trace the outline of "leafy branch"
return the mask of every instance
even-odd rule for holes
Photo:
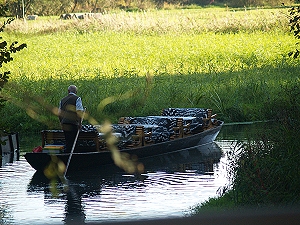
[[[28,46],[24,43],[19,45],[17,41],[15,41],[9,45],[4,39],[1,43],[0,41],[0,68],[2,68],[3,64],[4,63],[8,63],[12,61],[13,59],[12,54],[22,50],[23,49]],[[8,81],[9,79],[10,71],[6,71],[2,73],[0,71],[0,91]],[[0,32],[3,32],[5,27],[13,21],[14,21],[14,18],[10,18],[6,20],[0,28]],[[0,96],[0,104],[4,102],[5,101],[3,97]],[[0,136],[1,134],[1,130],[5,129],[4,128],[2,124],[0,124]],[[2,37],[0,37],[1,41],[2,39]],[[1,104],[0,106],[1,108]]]
[[[290,25],[290,31],[294,33],[293,34],[296,39],[300,39],[300,6],[296,6],[298,7],[292,7],[292,8],[288,10],[290,17],[289,23]],[[295,50],[288,53],[288,54],[291,58],[292,55],[295,60],[298,56],[299,56],[300,52],[297,48]],[[298,42],[295,44],[297,45],[300,43]]]
[[[13,56],[12,58],[11,54],[20,51],[26,47],[28,46],[24,43],[19,45],[18,44],[17,40],[9,45],[6,41],[2,41],[1,43],[0,41],[0,67],[4,66],[3,65],[3,63],[7,63],[13,60]],[[0,73],[0,90],[3,88],[4,84],[8,82],[10,71],[7,71],[3,73]],[[0,32],[3,32],[6,25],[10,24],[14,19],[15,18],[10,18],[6,20],[8,21],[4,21],[3,25],[0,28]],[[3,38],[1,37],[0,37],[1,40]]]

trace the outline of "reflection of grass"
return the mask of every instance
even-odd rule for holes
[[[50,183],[50,190],[53,196],[57,197],[59,193],[58,190],[57,186],[58,182],[62,182],[65,186],[65,191],[67,191],[68,185],[67,181],[64,175],[64,174],[66,167],[64,163],[56,156],[55,155],[51,155],[51,160],[49,164],[45,169],[44,171],[44,175],[49,179]]]

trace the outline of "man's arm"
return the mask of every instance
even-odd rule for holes
[[[84,111],[84,108],[82,102],[81,97],[78,97],[76,101],[76,111]]]
[[[81,123],[83,119],[82,117],[83,117],[84,108],[82,104],[82,101],[80,97],[78,97],[76,101],[76,111],[79,118],[79,129],[80,129],[82,125]]]

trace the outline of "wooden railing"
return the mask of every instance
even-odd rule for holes
[[[47,144],[53,144],[56,142],[54,141],[59,141],[63,142],[65,139],[63,131],[57,130],[44,130],[41,132],[42,138],[42,147],[43,147]],[[95,145],[95,151],[98,151],[100,146],[100,143],[98,138],[98,134],[95,132],[80,132],[78,137],[77,141],[84,140],[90,140],[94,141]]]

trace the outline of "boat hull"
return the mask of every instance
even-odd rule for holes
[[[187,136],[182,138],[175,139],[170,141],[133,148],[120,150],[120,152],[125,153],[136,156],[140,159],[166,153],[173,152],[190,148],[213,142],[219,133],[223,123],[220,124],[220,125],[211,129],[202,132],[197,134]],[[69,172],[73,171],[86,170],[94,170],[104,165],[114,164],[110,151],[101,151],[99,152],[93,152],[73,153],[72,155],[71,162],[68,168]],[[43,171],[51,161],[54,155],[66,164],[70,155],[71,154],[63,153],[59,154],[39,153],[30,152],[25,154],[25,157],[27,161],[35,170],[39,171]]]

